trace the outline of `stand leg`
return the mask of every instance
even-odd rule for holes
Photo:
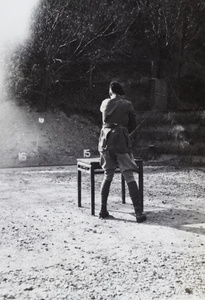
[[[121,182],[122,196],[122,203],[125,204],[125,180],[122,174],[121,175]]]
[[[91,174],[90,172],[91,178],[91,215],[95,215],[95,188],[94,175],[94,171],[92,167],[91,168]]]
[[[140,202],[140,207],[143,212],[144,207],[143,202],[143,167],[142,163],[140,163],[139,168],[139,186]]]
[[[78,207],[81,207],[81,172],[82,171],[78,170]]]

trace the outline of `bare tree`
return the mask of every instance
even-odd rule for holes
[[[188,57],[190,53],[189,52],[194,46],[193,42],[198,36],[202,35],[202,25],[205,21],[204,14],[204,0],[198,0],[194,1],[188,0],[147,0],[141,1],[139,0],[140,14],[139,22],[136,22],[133,31],[135,34],[134,38],[136,46],[136,48],[142,47],[144,51],[144,58],[154,61],[156,64],[156,72],[155,76],[159,78],[167,76],[180,76],[181,70],[184,65],[189,62]]]
[[[166,77],[180,77],[188,66],[196,67],[200,65],[198,53],[204,54],[196,47],[204,44],[204,0],[188,0],[98,0],[94,1],[90,0],[42,0],[35,12],[31,26],[32,35],[27,44],[18,49],[15,54],[15,66],[12,76],[14,82],[13,87],[20,95],[45,108],[64,96],[69,91],[75,91],[82,85],[84,94],[92,100],[93,80],[96,68],[100,65],[114,61],[116,62],[122,60],[129,61],[144,60],[152,62],[156,69],[155,77],[159,78]]]
[[[32,37],[26,46],[23,51],[18,51],[21,71],[25,76],[25,81],[26,91],[35,98],[35,93],[39,99],[39,96],[42,107],[47,107],[49,101],[64,85],[69,86],[75,81],[85,80],[88,81],[88,90],[92,98],[93,73],[98,63],[104,63],[108,61],[115,60],[121,55],[126,52],[127,44],[127,33],[138,12],[138,5],[133,5],[136,1],[130,0],[125,3],[122,1],[95,1],[87,0],[85,6],[85,1],[69,1],[51,0],[53,1],[42,0],[35,12],[32,27]]]

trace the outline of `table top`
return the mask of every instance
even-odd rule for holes
[[[77,162],[87,162],[85,163],[99,162],[100,160],[100,158],[98,157],[94,158],[79,158],[78,157]]]
[[[79,158],[77,159],[77,163],[81,163],[89,165],[93,165],[96,164],[96,165],[100,163],[100,158],[98,157],[94,157],[96,158]],[[140,158],[135,158],[135,162],[142,162],[142,159]]]
[[[99,162],[100,164],[100,158],[98,157],[94,158],[78,158],[77,160],[77,164],[81,164],[89,166],[95,166],[95,168],[97,167],[101,168]]]

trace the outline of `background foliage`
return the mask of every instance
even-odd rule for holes
[[[183,109],[187,107],[197,109],[205,107],[204,101],[205,89],[204,83],[205,79],[205,2],[201,0],[102,0],[42,0],[34,13],[31,28],[31,37],[25,44],[18,47],[8,63],[10,65],[7,84],[11,92],[18,98],[42,110],[53,107],[58,107],[69,113],[73,112],[94,113],[102,99],[106,97],[109,81],[115,79],[123,81],[128,95],[137,90],[138,95],[143,95],[142,102],[150,97],[151,85],[151,78],[166,79],[171,95],[168,99],[168,109]],[[140,109],[150,109],[150,105],[146,107],[142,105]],[[190,104],[187,106],[181,105],[181,101]],[[178,104],[173,106],[173,97]]]

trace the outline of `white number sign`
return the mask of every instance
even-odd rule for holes
[[[27,160],[27,154],[24,152],[18,154],[19,161],[23,161],[22,162]]]
[[[90,149],[84,149],[83,152],[83,157],[85,158],[89,158],[91,156]]]

